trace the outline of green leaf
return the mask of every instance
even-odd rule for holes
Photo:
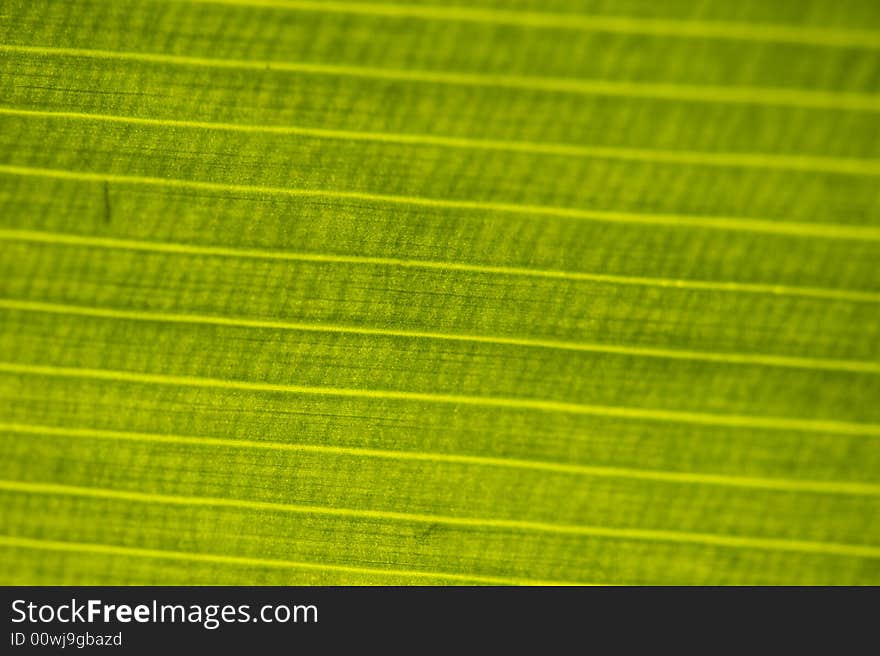
[[[277,0],[5,0],[0,6],[0,584],[880,584],[880,4],[856,0],[717,2],[622,0],[482,0],[456,3]]]

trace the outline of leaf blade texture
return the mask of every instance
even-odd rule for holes
[[[449,3],[282,0],[5,0],[0,7],[0,582],[8,584],[528,585],[533,584],[877,584],[880,580],[880,114],[880,11],[859,0],[721,3],[566,0]]]

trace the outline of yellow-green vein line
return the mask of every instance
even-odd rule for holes
[[[0,490],[15,492],[115,500],[139,503],[169,505],[194,508],[204,507],[304,514],[320,516],[356,518],[371,521],[437,524],[465,528],[492,529],[629,540],[671,542],[740,549],[756,549],[830,555],[861,558],[880,558],[880,547],[864,545],[744,536],[649,529],[561,524],[523,520],[465,517],[366,509],[356,509],[225,498],[171,495],[46,483],[0,480]]]
[[[450,148],[501,151],[541,155],[607,159],[639,162],[735,168],[783,170],[799,172],[812,172],[862,176],[880,176],[880,160],[793,154],[785,155],[762,153],[711,152],[643,149],[621,147],[589,146],[509,140],[480,139],[419,134],[375,132],[274,125],[263,125],[171,119],[134,117],[66,111],[54,111],[0,107],[0,115],[93,121],[155,127],[222,131],[239,133],[299,136],[312,138],[385,143],[401,145],[432,146]]]
[[[274,559],[243,556],[218,555],[201,552],[184,552],[92,543],[85,543],[26,538],[16,536],[0,535],[0,546],[14,548],[80,553],[92,553],[101,555],[171,560],[274,569],[298,569],[382,577],[393,577],[456,581],[464,583],[480,583],[492,585],[591,585],[583,583],[572,583],[561,581],[543,581],[519,578],[513,578],[413,570],[389,569]]]
[[[538,92],[662,100],[676,102],[693,102],[717,104],[738,104],[872,112],[880,112],[880,95],[874,94],[798,89],[794,88],[693,85],[593,79],[563,78],[422,70],[407,70],[373,67],[296,62],[225,59],[154,53],[0,44],[0,51],[28,55],[86,58],[212,68],[266,71],[360,78],[364,79],[486,88],[502,88]]]
[[[880,485],[854,481],[790,479],[714,474],[695,472],[639,469],[604,466],[596,466],[514,458],[341,446],[320,444],[294,443],[260,440],[175,435],[86,428],[77,428],[0,422],[0,432],[41,436],[108,440],[126,442],[142,442],[184,446],[229,448],[317,454],[348,457],[438,463],[473,466],[520,469],[557,474],[653,481],[674,484],[704,485],[766,490],[780,492],[797,492],[862,496],[880,496]]]
[[[333,198],[345,200],[436,208],[544,216],[565,219],[613,223],[762,233],[797,237],[873,241],[880,241],[880,227],[868,226],[793,222],[763,219],[711,216],[655,214],[603,211],[499,202],[438,199],[362,192],[306,189],[225,183],[54,169],[3,164],[0,168],[1,174],[120,184],[159,186],[215,192],[240,193],[246,195],[281,195],[304,198]]]
[[[468,342],[494,345],[563,350],[638,357],[711,362],[722,364],[746,365],[871,374],[880,374],[880,363],[862,361],[784,356],[761,354],[698,351],[651,347],[629,346],[514,337],[478,335],[313,323],[193,314],[168,313],[79,306],[75,305],[0,298],[0,309],[147,322],[198,324],[246,328],[390,337]]]
[[[639,420],[740,428],[778,430],[814,433],[826,433],[873,437],[880,437],[880,425],[827,420],[723,414],[618,406],[596,405],[528,398],[479,396],[459,394],[429,393],[393,390],[320,387],[300,385],[114,370],[5,362],[0,362],[0,371],[12,374],[91,379],[117,382],[279,393],[327,397],[358,398],[375,400],[475,406],[554,413],[611,417],[628,420]]]
[[[799,44],[811,46],[873,49],[880,48],[880,33],[869,30],[798,25],[674,19],[608,15],[592,15],[445,5],[368,2],[347,2],[335,0],[176,0],[189,3],[224,5],[248,8],[260,8],[369,16],[512,26],[531,29],[549,29],[687,38]]]
[[[0,241],[16,241],[39,244],[129,250],[138,252],[277,261],[382,266],[521,277],[530,277],[600,283],[604,284],[653,287],[668,289],[799,297],[858,303],[880,303],[880,292],[771,284],[694,280],[592,273],[464,263],[458,262],[299,252],[263,249],[148,241],[99,236],[0,228]]]

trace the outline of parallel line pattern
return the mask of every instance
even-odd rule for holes
[[[880,363],[865,361],[813,358],[743,353],[715,352],[577,342],[485,335],[478,335],[353,326],[193,314],[167,313],[78,306],[73,305],[0,298],[0,309],[142,322],[195,324],[260,329],[358,335],[412,339],[479,343],[495,345],[572,351],[638,357],[709,362],[732,365],[746,365],[813,370],[837,371],[864,374],[880,374]]]
[[[367,520],[436,524],[465,528],[508,530],[626,540],[653,541],[695,544],[735,549],[755,549],[873,559],[880,558],[880,547],[865,545],[675,531],[646,529],[556,524],[534,521],[465,517],[412,513],[367,509],[356,509],[212,497],[199,497],[137,492],[56,484],[0,480],[0,490],[25,493],[116,500],[138,503],[170,505],[185,507],[234,508],[248,510],[290,513],[334,517],[348,517]]]
[[[335,0],[172,0],[192,4],[209,4],[242,7],[344,14],[400,19],[420,19],[430,21],[445,21],[517,27],[531,29],[549,29],[697,39],[712,39],[767,43],[786,43],[820,47],[876,49],[880,47],[880,32],[871,30],[762,23],[742,23],[727,21],[709,21],[575,13],[563,13],[471,7],[466,6],[369,2],[347,2]]]
[[[722,414],[617,406],[594,405],[528,398],[496,397],[372,389],[336,388],[260,382],[113,370],[4,362],[0,362],[0,371],[11,374],[49,376],[188,387],[213,388],[260,392],[276,392],[300,395],[476,406],[502,409],[610,417],[628,420],[639,420],[737,428],[780,430],[797,432],[835,434],[870,437],[880,437],[880,425],[829,420]]]
[[[611,80],[547,77],[386,68],[295,62],[227,59],[140,52],[0,44],[0,52],[41,56],[72,57],[224,69],[267,71],[365,79],[484,88],[502,88],[543,93],[648,99],[676,102],[790,107],[858,112],[880,112],[880,94],[828,91],[773,87],[717,86]]]
[[[719,486],[773,491],[864,496],[880,496],[880,484],[853,481],[796,479],[712,474],[698,472],[642,469],[586,465],[514,458],[356,447],[319,444],[291,443],[274,441],[175,435],[86,428],[63,427],[0,422],[0,432],[40,436],[163,444],[304,453],[360,458],[368,458],[531,470],[557,474],[628,479],[680,484]]]
[[[557,581],[544,581],[529,579],[413,570],[380,568],[262,558],[245,556],[237,556],[132,547],[105,544],[85,543],[29,538],[0,534],[0,547],[62,552],[85,553],[100,555],[196,562],[233,566],[278,569],[295,569],[383,577],[398,577],[439,581],[455,581],[464,584],[512,585],[592,585],[588,583]]]
[[[875,177],[880,175],[880,160],[863,158],[832,157],[803,154],[783,154],[740,152],[721,152],[649,149],[603,146],[588,146],[568,144],[442,136],[426,134],[377,132],[279,125],[263,125],[176,119],[150,118],[94,113],[0,107],[0,115],[91,121],[157,127],[218,131],[251,134],[281,135],[360,142],[367,142],[522,153],[536,155],[618,160],[636,162],[732,168],[762,169]]]
[[[218,257],[289,262],[303,262],[323,264],[344,264],[422,269],[444,272],[457,272],[518,277],[529,277],[604,284],[661,288],[666,289],[799,297],[858,303],[880,303],[880,292],[761,283],[683,279],[609,274],[468,263],[453,261],[424,260],[277,250],[170,242],[161,242],[92,235],[0,228],[0,241],[14,241],[39,244],[127,250],[138,252],[175,254],[185,256]]]
[[[655,214],[603,211],[499,202],[441,199],[348,191],[308,189],[239,184],[80,171],[2,164],[0,174],[119,184],[142,185],[264,196],[278,195],[305,198],[332,198],[344,200],[458,210],[466,210],[553,217],[560,219],[604,222],[616,224],[650,225],[676,228],[750,232],[808,238],[868,241],[880,241],[880,227],[874,226],[810,223],[739,217]]]

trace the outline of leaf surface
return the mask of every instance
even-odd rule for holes
[[[3,0],[0,17],[0,583],[13,584],[880,584],[880,10],[860,0],[722,3],[563,0],[448,3],[278,0]]]

